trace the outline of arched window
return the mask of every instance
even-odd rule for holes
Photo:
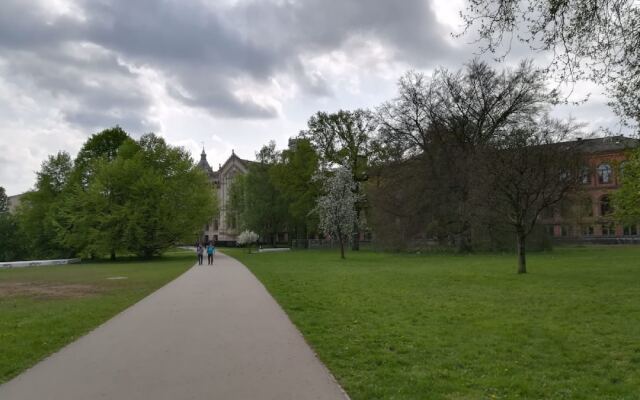
[[[581,168],[580,175],[580,182],[583,184],[590,184],[591,182],[591,170],[588,166],[584,166]]]
[[[612,212],[612,208],[610,202],[609,195],[605,195],[600,198],[600,214],[601,216],[605,216],[611,213]]]
[[[612,183],[613,180],[612,169],[610,165],[606,163],[600,164],[597,169],[598,181],[601,184],[607,184]]]

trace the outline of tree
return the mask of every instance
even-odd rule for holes
[[[415,218],[416,226],[428,227],[431,235],[443,241],[452,242],[461,251],[470,251],[472,247],[472,231],[476,208],[471,205],[471,191],[474,186],[478,150],[515,125],[540,113],[553,99],[553,95],[546,89],[541,72],[535,69],[530,62],[523,62],[516,69],[499,72],[491,68],[485,63],[474,60],[458,72],[450,72],[444,69],[437,70],[430,79],[421,73],[409,72],[399,81],[399,97],[382,105],[378,110],[380,129],[379,141],[389,162],[408,165],[420,171],[421,175],[411,187],[398,191],[390,190],[386,193],[399,193],[408,198],[390,199],[397,203],[405,201],[409,204],[419,204]],[[380,185],[394,185],[396,181],[383,176]],[[400,213],[415,209],[396,207],[395,212]],[[386,195],[382,189],[377,192]]]
[[[263,240],[267,240],[272,244],[276,244],[276,234],[285,229],[288,221],[287,210],[287,203],[283,200],[281,192],[276,188],[271,176],[272,170],[280,158],[280,154],[275,149],[275,142],[271,141],[268,145],[263,146],[256,155],[258,162],[249,165],[247,174],[241,177],[235,176],[230,191],[227,218],[237,218],[239,228],[252,230],[257,232]]]
[[[24,194],[17,212],[17,216],[21,229],[24,233],[29,256],[35,258],[55,258],[72,256],[74,251],[60,243],[57,236],[58,224],[55,214],[63,199],[66,186],[70,179],[73,167],[70,155],[65,152],[59,152],[54,156],[49,156],[47,160],[42,163],[41,169],[37,174],[37,178],[35,190]]]
[[[332,168],[336,166],[342,166],[347,168],[352,172],[355,185],[353,189],[361,200],[354,204],[356,215],[352,242],[353,250],[359,250],[359,237],[361,221],[361,213],[365,205],[364,191],[360,184],[367,181],[369,164],[376,148],[372,139],[377,129],[377,121],[369,110],[358,109],[354,111],[347,111],[341,110],[336,113],[331,114],[320,112],[310,118],[307,131],[301,132],[301,137],[308,139],[317,151],[324,169]]]
[[[152,134],[142,135],[138,142],[139,150],[133,154],[130,160],[126,159],[117,164],[117,173],[131,179],[131,185],[121,192],[124,197],[118,205],[122,204],[122,218],[117,217],[120,213],[113,214],[125,224],[114,223],[114,229],[123,230],[124,238],[128,250],[145,257],[160,254],[172,246],[191,240],[209,218],[217,213],[217,201],[204,172],[197,168],[187,151],[182,148],[170,146],[162,138]],[[101,214],[102,221],[108,224],[111,217],[108,209]],[[127,157],[124,153],[118,157]]]
[[[27,250],[25,247],[25,238],[20,227],[19,222],[16,216],[8,212],[0,212],[0,262],[22,260],[28,256]]]
[[[637,61],[640,57],[640,4],[633,0],[573,0],[569,1],[541,0],[470,0],[463,16],[466,23],[466,31],[477,31],[484,51],[497,52],[506,47],[508,52],[514,37],[535,51],[547,51],[552,57],[548,70],[564,83],[587,79],[604,86],[615,99],[614,110],[620,115],[638,123],[640,119],[640,65]]]
[[[8,212],[9,208],[8,202],[8,198],[5,191],[4,187],[0,186],[0,213],[4,213]]]
[[[0,261],[11,261],[18,260],[25,256],[24,246],[24,242],[18,222],[17,218],[9,212],[8,201],[4,188],[0,185]]]
[[[620,167],[621,171],[621,187],[612,195],[614,214],[615,218],[625,224],[632,225],[636,224],[640,222],[640,149],[635,149],[630,155],[629,159]]]
[[[289,223],[289,232],[294,234],[297,239],[307,239],[308,234],[316,228],[318,222],[312,217],[311,213],[320,190],[319,181],[312,179],[319,169],[319,157],[308,139],[297,138],[290,140],[288,149],[284,150],[281,154],[280,160],[270,169],[270,178],[281,195],[282,200],[286,203]]]
[[[516,237],[519,274],[526,273],[526,240],[535,227],[542,213],[558,204],[579,185],[580,170],[583,164],[580,157],[579,141],[569,142],[562,142],[575,132],[576,126],[570,123],[562,123],[544,116],[539,119],[525,119],[522,124],[506,131],[485,147],[477,167],[477,179],[479,196],[477,204],[494,221],[502,222],[511,228]]]
[[[241,246],[247,246],[249,254],[250,252],[251,254],[251,246],[256,243],[258,242],[259,236],[258,234],[254,232],[249,230],[244,230],[246,231],[241,232],[237,239],[237,244]]]
[[[341,259],[345,258],[344,246],[352,234],[357,221],[355,205],[359,200],[359,196],[354,189],[355,185],[353,178],[353,173],[346,167],[338,167],[334,172],[323,180],[323,193],[317,200],[315,210],[319,218],[319,228],[327,235],[338,240],[340,245]]]
[[[94,163],[100,159],[104,159],[108,162],[113,161],[117,156],[119,147],[128,139],[130,139],[129,135],[119,126],[104,130],[91,136],[83,145],[74,162],[74,179],[84,187],[86,187],[95,169]]]

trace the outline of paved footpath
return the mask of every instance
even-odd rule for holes
[[[223,254],[217,254],[214,266],[195,266],[178,278],[75,342],[0,387],[1,400],[87,400],[91,399],[154,400],[218,399],[227,400],[273,399],[346,399],[346,396],[282,310],[257,279],[239,262]]]

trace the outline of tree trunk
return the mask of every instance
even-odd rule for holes
[[[526,236],[523,230],[518,230],[517,235],[517,249],[518,263],[518,267],[517,274],[523,274],[527,273],[526,266],[526,251],[525,244]]]
[[[359,250],[359,236],[358,223],[356,222],[354,222],[354,231],[352,235],[352,250],[357,251]]]
[[[115,261],[116,259],[116,254],[115,250],[111,250],[110,255],[110,259],[111,261]]]
[[[345,259],[344,244],[344,238],[340,237],[340,245],[341,255],[341,259]]]

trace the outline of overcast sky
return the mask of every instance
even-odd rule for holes
[[[203,144],[214,169],[230,155],[232,149],[243,158],[253,159],[255,151],[272,139],[281,148],[305,126],[313,112],[364,107],[372,108],[395,96],[397,79],[409,69],[428,72],[441,65],[455,70],[474,57],[475,45],[469,44],[471,38],[453,39],[449,33],[460,31],[459,11],[464,5],[463,0],[253,0],[1,0],[0,5],[0,183],[11,196],[32,188],[36,172],[47,156],[63,149],[74,156],[89,135],[118,124],[135,138],[146,132],[156,132],[172,144],[186,147],[197,160]],[[589,124],[590,130],[603,126],[615,128],[616,119],[606,107],[606,99],[596,89],[578,85],[576,96],[595,91],[589,104],[579,107],[563,107],[557,115],[570,115]],[[513,62],[527,53],[520,48],[508,61]]]

